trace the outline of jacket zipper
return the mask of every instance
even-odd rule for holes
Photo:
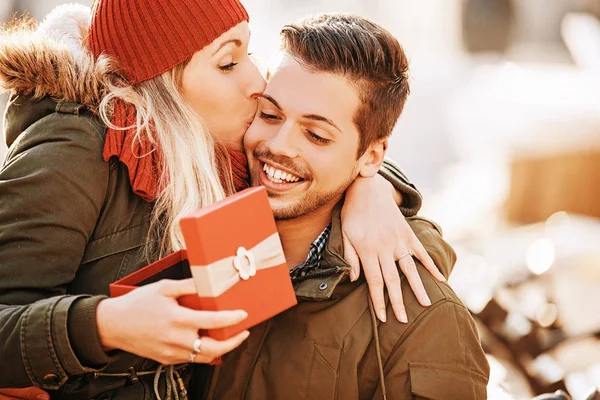
[[[296,278],[292,279],[292,283],[298,283],[309,279],[320,278],[329,276],[334,275],[338,273],[342,270],[340,267],[336,267],[332,270],[322,272],[318,272],[309,274]]]

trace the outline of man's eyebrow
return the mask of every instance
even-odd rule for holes
[[[212,55],[213,56],[219,52],[223,47],[230,43],[235,43],[236,47],[241,47],[242,43],[243,42],[239,39],[231,39],[222,43],[219,47]]]
[[[281,111],[282,111],[282,108],[276,100],[272,97],[267,94],[262,93],[261,97],[267,100],[272,103],[275,107]]]
[[[336,129],[342,134],[342,131],[332,120],[323,116],[315,114],[305,114],[301,116],[304,118],[326,123],[330,125]],[[272,103],[275,107],[281,111],[283,111],[282,107],[279,104],[274,98],[267,94],[263,93],[261,97]]]
[[[342,133],[341,129],[331,120],[330,119],[320,115],[312,114],[306,114],[302,115],[302,119],[303,118],[324,122],[330,125],[336,129],[341,133]]]

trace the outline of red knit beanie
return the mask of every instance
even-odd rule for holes
[[[128,81],[133,85],[153,78],[172,69],[212,42],[224,33],[241,22],[249,19],[247,12],[238,0],[95,0],[92,12],[92,19],[88,37],[88,46],[96,58],[103,54],[111,56],[119,62]],[[162,169],[162,158],[160,149],[156,149],[147,139],[136,140],[136,123],[135,107],[123,101],[117,101],[114,106],[113,124],[119,127],[133,126],[128,130],[108,128],[102,157],[107,161],[116,156],[128,168],[129,178],[133,192],[147,201],[154,202],[160,191],[159,182]],[[233,178],[238,190],[247,186],[247,171],[245,155],[240,152],[229,150],[234,172]]]
[[[119,61],[131,85],[156,77],[188,59],[195,53],[211,43],[222,34],[241,22],[250,20],[246,11],[238,0],[96,0],[93,7],[91,24],[88,39],[89,47],[96,58],[102,53],[112,56]]]

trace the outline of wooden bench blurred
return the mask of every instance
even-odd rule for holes
[[[525,224],[543,221],[556,212],[563,211],[600,218],[600,149],[590,149],[557,154],[526,156],[520,156],[514,159],[511,166],[511,173],[510,194],[507,202],[507,218],[511,223]]]

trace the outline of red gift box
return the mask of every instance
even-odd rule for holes
[[[244,190],[182,219],[180,223],[186,243],[187,251],[179,251],[133,273],[110,285],[111,297],[122,295],[140,286],[163,279],[181,279],[193,277],[199,295],[185,296],[178,299],[179,303],[190,308],[202,310],[223,310],[244,309],[249,317],[237,325],[225,328],[209,330],[200,334],[223,340],[260,323],[297,304],[295,295],[265,188],[258,187]]]

